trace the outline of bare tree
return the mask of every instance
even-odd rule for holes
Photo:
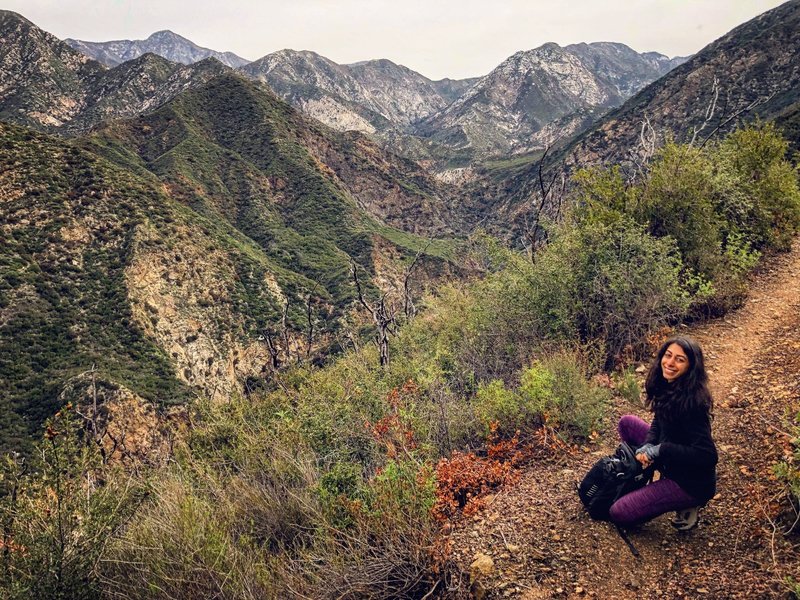
[[[360,304],[369,311],[377,328],[377,335],[376,340],[379,350],[379,358],[381,366],[386,366],[389,361],[389,334],[394,332],[393,328],[395,323],[395,310],[387,304],[387,294],[383,294],[377,304],[371,304],[365,299],[363,289],[358,276],[358,268],[355,262],[351,262],[351,272],[356,288]]]
[[[689,143],[690,146],[694,145],[698,135],[701,132],[709,125],[714,116],[717,105],[720,90],[718,77],[715,75],[712,84],[712,97],[706,109],[704,121],[699,127],[694,128],[692,137]]]
[[[629,156],[630,160],[633,165],[633,169],[628,176],[625,183],[629,186],[633,185],[638,179],[644,176],[648,164],[653,157],[657,148],[657,141],[658,137],[646,112],[640,124],[640,130],[638,144],[629,151]]]
[[[273,372],[278,370],[280,366],[279,354],[279,350],[275,343],[273,336],[275,335],[273,331],[269,329],[265,331],[264,336],[270,356],[270,365]]]
[[[525,215],[525,227],[526,249],[531,260],[535,262],[535,255],[543,237],[542,221],[548,210],[552,213],[556,221],[560,216],[561,208],[566,189],[567,177],[562,165],[562,169],[553,169],[552,174],[545,183],[544,167],[547,156],[553,146],[548,143],[538,164],[538,187],[531,195],[531,212]]]
[[[286,358],[286,363],[291,362],[291,355],[288,320],[288,313],[290,302],[288,296],[287,297],[281,319],[281,335],[284,347]]]

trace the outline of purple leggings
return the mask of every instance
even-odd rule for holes
[[[666,512],[675,511],[697,506],[701,503],[686,492],[674,481],[662,477],[657,481],[653,482],[620,498],[611,506],[609,514],[612,521],[621,525],[630,525],[647,521]],[[618,424],[618,431],[621,438],[635,449],[643,445],[650,427],[647,423],[638,417],[631,415],[623,415]]]

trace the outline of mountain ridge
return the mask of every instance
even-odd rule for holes
[[[152,34],[143,40],[130,40],[126,39],[101,42],[95,42],[66,38],[64,42],[79,51],[109,67],[114,67],[125,62],[139,57],[147,52],[159,55],[171,61],[187,65],[209,57],[215,58],[227,66],[236,69],[251,62],[231,52],[222,52],[199,46],[190,40],[169,30],[160,30]]]

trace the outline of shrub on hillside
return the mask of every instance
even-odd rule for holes
[[[501,380],[493,380],[481,385],[476,396],[476,410],[488,433],[490,426],[508,438],[517,430],[531,431],[545,425],[556,428],[566,435],[588,436],[595,428],[607,404],[608,394],[606,390],[592,384],[589,380],[586,366],[576,352],[559,351],[541,358],[521,371],[519,388],[510,390]]]
[[[635,211],[637,221],[644,223],[651,234],[659,238],[669,236],[675,240],[685,267],[709,280],[718,271],[721,254],[721,218],[716,214],[713,202],[713,164],[707,153],[695,147],[668,142],[659,152],[650,167],[640,202]]]
[[[9,599],[34,597],[60,599],[87,599],[100,597],[100,586],[97,576],[97,566],[108,540],[126,521],[136,508],[145,490],[141,480],[103,464],[98,448],[92,441],[83,440],[79,419],[72,406],[68,404],[46,423],[44,436],[29,459],[28,468],[20,469],[21,464],[10,461],[0,475],[0,525],[2,529],[2,552],[0,556],[0,595]]]
[[[648,333],[683,316],[690,300],[679,282],[682,264],[674,242],[670,237],[655,238],[627,217],[608,224],[579,217],[573,226],[562,228],[533,267],[531,285],[553,288],[559,283],[547,281],[554,278],[560,281],[562,296],[549,296],[539,305],[529,307],[559,320],[568,318],[580,342],[601,344],[605,349],[605,366],[609,367],[624,353],[640,354],[646,350],[646,338]]]
[[[800,194],[797,171],[787,159],[788,143],[780,134],[772,123],[754,125],[732,132],[719,145],[714,154],[714,159],[719,168],[716,183],[720,190],[718,197],[719,208],[726,218],[726,231],[738,233],[757,250],[770,249],[787,250],[800,224]]]

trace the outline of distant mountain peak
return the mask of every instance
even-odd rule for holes
[[[170,30],[161,30],[155,32],[143,40],[116,40],[105,42],[93,42],[71,39],[64,40],[72,47],[102,63],[112,67],[150,52],[156,54],[174,62],[188,65],[212,56],[224,64],[232,68],[239,68],[250,62],[230,52],[221,52],[200,46],[188,39]]]

